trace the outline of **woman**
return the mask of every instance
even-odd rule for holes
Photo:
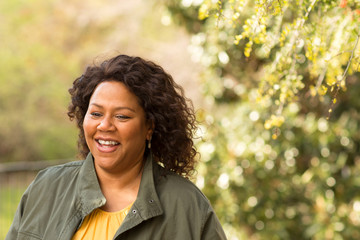
[[[137,57],[120,55],[102,63],[101,65],[88,67],[83,75],[75,80],[70,91],[71,101],[68,114],[71,120],[75,119],[80,130],[79,141],[80,154],[85,160],[48,168],[40,172],[23,196],[6,240],[23,239],[140,239],[226,239],[219,221],[205,196],[187,178],[193,173],[196,153],[192,139],[195,128],[195,116],[192,108],[188,106],[182,90],[160,66]]]

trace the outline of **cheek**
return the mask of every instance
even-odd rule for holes
[[[83,123],[83,128],[85,136],[85,137],[90,134],[94,131],[94,123],[86,117],[85,116]]]
[[[145,142],[146,136],[146,128],[141,124],[137,123],[137,124],[126,125],[122,125],[122,126],[118,128],[121,135],[125,138],[131,139],[135,140],[140,141],[144,140]]]

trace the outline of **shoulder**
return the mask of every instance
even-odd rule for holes
[[[65,175],[73,173],[75,171],[79,171],[80,167],[83,165],[84,161],[85,160],[80,160],[78,161],[74,161],[67,163],[59,165],[49,167],[42,170],[38,173],[37,178],[54,178]]]
[[[169,222],[176,225],[180,228],[184,227],[184,232],[189,231],[186,227],[189,227],[194,232],[198,232],[193,236],[202,236],[206,239],[227,239],[214,236],[217,232],[223,233],[220,223],[208,199],[194,183],[174,173],[168,172],[165,176],[161,175],[157,176],[155,182],[158,196],[164,211],[163,218],[165,222]],[[188,222],[192,225],[183,225],[184,222]],[[208,235],[212,237],[204,237]],[[201,237],[193,237],[197,239]]]
[[[189,180],[174,173],[169,172],[165,175],[157,176],[156,183],[156,188],[161,199],[172,202],[176,201],[180,201],[184,206],[188,204],[194,207],[197,206],[202,209],[206,209],[210,207],[210,202],[198,187],[194,183]]]
[[[32,184],[32,188],[36,187],[40,187],[44,185],[48,188],[53,185],[56,186],[60,186],[57,184],[64,182],[66,182],[77,176],[84,161],[80,160],[81,161],[75,161],[59,165],[49,167],[42,170],[38,173]]]
[[[38,216],[42,214],[43,215],[51,212],[53,207],[58,206],[59,202],[61,202],[66,194],[69,196],[73,196],[76,189],[76,184],[80,169],[83,164],[81,161],[72,162],[60,165],[49,167],[39,172],[36,177],[33,181],[29,186],[23,195],[21,202],[23,207],[24,215],[32,216],[34,209],[38,209],[37,214]]]

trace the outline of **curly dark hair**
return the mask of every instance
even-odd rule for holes
[[[185,98],[183,88],[175,83],[171,75],[165,72],[163,68],[153,62],[145,60],[139,57],[133,57],[125,55],[120,55],[105,61],[100,64],[87,67],[84,74],[76,79],[69,91],[71,98],[71,102],[68,109],[68,115],[71,120],[75,119],[80,132],[78,141],[79,153],[80,157],[85,158],[90,151],[86,143],[84,135],[83,124],[84,118],[87,111],[90,99],[97,85],[105,81],[118,81],[123,83],[130,91],[136,95],[146,115],[146,119],[155,124],[154,125],[151,144],[151,151],[156,162],[160,163],[166,169],[174,172],[185,177],[189,177],[193,174],[196,161],[195,157],[197,153],[193,141],[193,135],[196,129],[197,124],[192,103],[189,99]],[[148,148],[144,154],[148,155]]]

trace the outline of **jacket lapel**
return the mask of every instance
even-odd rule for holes
[[[155,187],[154,178],[157,178],[157,171],[154,171],[156,167],[152,157],[150,153],[146,160],[141,181],[139,190],[137,198],[117,233],[115,236],[117,236],[126,231],[134,227],[144,221],[149,219],[163,214],[163,210]]]
[[[83,218],[90,213],[95,209],[101,207],[106,203],[106,199],[102,193],[97,177],[95,170],[93,159],[91,153],[89,153],[80,171],[79,176],[79,184],[78,193],[79,199],[77,209],[79,209]]]

